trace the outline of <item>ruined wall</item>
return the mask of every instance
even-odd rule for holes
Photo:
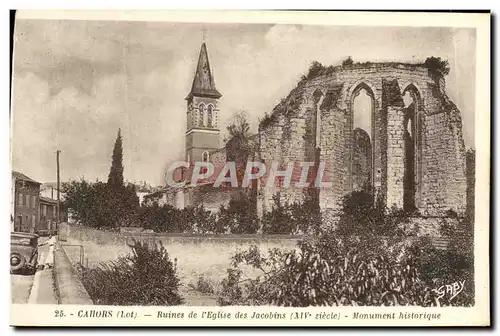
[[[408,171],[415,176],[410,181],[413,189],[412,198],[417,213],[426,216],[444,216],[447,210],[452,209],[460,214],[464,214],[466,201],[465,149],[463,143],[460,113],[454,104],[446,96],[443,79],[430,76],[429,70],[422,65],[391,63],[368,63],[349,66],[330,67],[314,78],[304,78],[261,124],[259,134],[261,159],[265,162],[276,160],[285,163],[292,161],[320,161],[325,164],[325,177],[332,186],[319,189],[321,210],[338,212],[343,196],[350,192],[355,184],[354,167],[355,160],[353,136],[353,100],[360,90],[365,90],[373,100],[371,118],[372,129],[370,136],[372,148],[371,183],[376,193],[382,197],[388,206],[405,207],[405,177],[408,184]],[[290,201],[300,200],[305,192],[291,188],[285,189],[277,187],[267,188],[261,186],[258,197],[264,208],[272,207],[272,195],[278,193],[281,198]],[[411,92],[416,101],[415,115],[413,122],[417,125],[412,135],[418,137],[411,151],[404,147],[409,131],[404,129],[408,122],[403,97],[405,91]]]

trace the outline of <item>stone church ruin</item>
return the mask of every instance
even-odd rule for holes
[[[464,215],[466,208],[466,153],[463,138],[460,112],[445,92],[444,74],[426,64],[384,63],[351,63],[329,68],[316,65],[273,110],[261,123],[259,131],[260,157],[263,162],[278,160],[285,162],[324,162],[332,187],[318,190],[321,212],[335,214],[340,209],[342,198],[354,190],[369,190],[382,199],[386,206],[406,210],[418,217],[446,217],[449,210],[453,210],[460,216]],[[281,200],[291,202],[301,202],[306,195],[303,189],[260,186],[258,198],[265,212],[273,207],[273,195],[278,194]],[[371,128],[366,130],[353,127],[354,99],[362,91],[371,98]]]

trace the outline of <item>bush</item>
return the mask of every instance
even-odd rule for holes
[[[448,61],[447,60],[443,60],[439,57],[435,57],[433,56],[427,58],[424,63],[424,66],[428,68],[429,73],[434,77],[443,77],[448,74],[450,70]]]
[[[232,199],[230,201],[227,208],[222,206],[221,207],[218,216],[218,220],[217,229],[222,232],[229,232],[233,234],[255,234],[258,230],[260,226],[256,211],[255,205],[251,198],[242,193],[238,198]]]
[[[128,226],[135,222],[136,215],[139,208],[139,201],[133,186],[109,186],[108,184],[98,181],[91,183],[82,179],[81,181],[74,181],[63,184],[63,190],[66,194],[66,199],[64,202],[64,208],[71,208],[75,213],[76,219],[86,226],[96,228],[116,228],[122,226]]]
[[[453,301],[446,297],[439,299],[436,290],[440,285],[463,279],[464,274],[454,261],[447,259],[450,263],[448,268],[433,267],[434,275],[428,265],[444,260],[441,253],[430,247],[429,241],[419,240],[413,243],[398,238],[384,239],[372,237],[337,237],[333,231],[314,239],[305,240],[299,243],[298,250],[289,252],[271,250],[268,257],[262,257],[257,248],[253,247],[247,251],[236,254],[233,258],[233,268],[228,271],[228,276],[223,282],[219,303],[229,305],[257,304],[300,307],[304,306],[361,305],[365,306],[398,305],[434,306],[454,305],[467,306],[473,305],[473,282],[469,283],[465,293]],[[262,271],[262,275],[253,279],[241,279],[241,264],[249,265]]]
[[[407,220],[409,214],[395,208],[389,210],[385,208],[381,198],[375,199],[370,191],[354,191],[344,197],[343,202],[342,211],[337,228],[339,234],[343,235],[366,236],[376,235],[387,236],[401,236],[405,234],[400,224]]]
[[[349,67],[353,66],[354,62],[351,56],[350,55],[347,59],[343,60],[342,65],[344,67]]]
[[[302,203],[282,204],[278,195],[273,196],[275,206],[273,207],[271,211],[264,213],[262,220],[262,227],[263,233],[272,234],[314,234],[319,232],[321,224],[321,217],[319,204],[312,189],[306,196]]]
[[[166,249],[162,244],[151,244],[136,241],[129,246],[132,250],[131,255],[119,257],[116,261],[102,263],[99,267],[83,271],[83,281],[84,285],[95,304],[100,305],[178,305],[182,303],[182,299],[178,293],[179,279],[176,274],[176,270],[170,259]]]
[[[214,294],[215,290],[214,289],[213,283],[210,279],[203,277],[205,276],[200,276],[197,281],[196,285],[190,284],[192,288],[204,294]]]

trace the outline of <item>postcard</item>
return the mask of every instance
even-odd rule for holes
[[[11,103],[11,184],[10,324],[18,326],[490,326],[489,242],[490,144],[490,13],[321,12],[315,11],[74,11],[19,11],[15,19]]]

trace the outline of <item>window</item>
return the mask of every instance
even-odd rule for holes
[[[26,204],[29,209],[30,207],[30,195],[25,195],[26,197]]]
[[[56,208],[54,205],[52,208],[52,217],[55,218],[56,218]]]
[[[207,115],[208,113],[207,122],[207,126],[209,127],[213,127],[213,106],[211,105],[209,105]]]
[[[32,198],[32,208],[35,208],[36,206],[36,196],[33,195]]]
[[[205,162],[209,162],[209,155],[208,151],[204,151],[202,155],[202,161]]]
[[[21,215],[18,215],[17,218],[15,231],[20,231],[22,230],[22,226],[23,218]]]
[[[47,215],[47,207],[44,203],[42,206],[42,215],[45,216]]]
[[[22,193],[19,193],[18,196],[18,206],[23,206],[23,204],[24,198]]]
[[[204,103],[200,104],[198,108],[199,110],[199,126],[205,126],[204,122],[205,108]]]

